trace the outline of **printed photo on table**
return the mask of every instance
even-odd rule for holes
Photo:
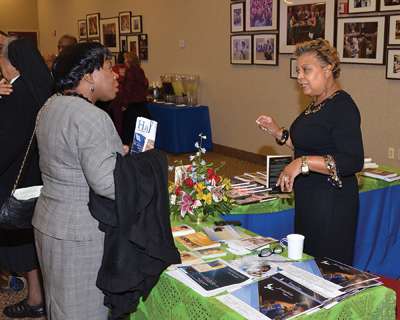
[[[342,62],[347,63],[384,64],[384,43],[385,21],[385,17],[381,16],[382,17],[345,18],[338,18],[337,45],[337,49]]]
[[[251,35],[241,35],[239,36],[231,36],[231,64],[251,64],[252,60],[252,41]]]
[[[245,3],[242,2],[238,3],[231,3],[231,32],[240,32],[244,31],[244,4]]]
[[[246,7],[245,11],[246,15],[246,31],[277,30],[277,9],[278,5],[277,0],[246,0]]]
[[[278,63],[277,40],[277,34],[257,34],[253,36],[253,64],[273,65],[277,65]]]

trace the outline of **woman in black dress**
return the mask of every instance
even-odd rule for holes
[[[294,150],[294,160],[284,169],[279,178],[278,185],[285,191],[295,191],[295,232],[305,235],[304,251],[316,257],[326,256],[352,265],[359,201],[358,186],[355,174],[362,169],[364,156],[359,111],[351,96],[341,89],[336,81],[340,73],[338,53],[326,40],[319,39],[299,44],[296,48],[295,54],[298,68],[298,82],[304,94],[312,97],[312,101],[293,123],[289,131],[278,126],[274,119],[269,116],[262,115],[256,121],[259,127],[275,137],[278,144],[285,145]]]
[[[9,196],[19,171],[27,147],[35,126],[35,120],[39,109],[51,94],[53,84],[51,76],[39,52],[29,40],[8,38],[3,40],[0,52],[0,69],[7,83],[11,84],[11,87],[5,87],[5,80],[0,86],[0,92],[2,96],[0,100],[0,149],[2,153],[0,160],[0,205]],[[28,285],[28,294],[27,298],[16,304],[5,307],[3,313],[10,318],[37,318],[45,315],[45,311],[39,270],[39,266],[33,241],[33,233],[31,229],[23,230],[6,230],[0,229],[0,270],[5,271],[26,273]],[[24,187],[41,184],[36,141],[31,149],[23,170],[19,187]]]

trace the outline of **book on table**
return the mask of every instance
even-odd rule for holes
[[[249,276],[246,275],[230,266],[225,262],[221,260],[213,260],[215,261],[206,262],[189,266],[179,266],[176,270],[167,272],[169,275],[180,281],[203,296],[212,296],[220,293],[230,288],[249,283],[251,281]]]
[[[227,252],[219,248],[210,248],[208,249],[204,249],[195,251],[195,254],[203,259],[211,259],[219,257],[224,256],[228,253]]]
[[[398,174],[384,169],[378,168],[367,168],[362,171],[361,172],[362,175],[373,178],[383,180],[389,182],[394,181],[400,179],[400,176],[396,175]]]
[[[203,227],[203,230],[212,241],[220,242],[224,242],[228,240],[240,239],[248,236],[241,232],[237,231],[237,230],[234,226],[228,225],[225,225],[221,226]]]
[[[197,232],[184,236],[176,237],[175,239],[189,250],[193,251],[211,248],[219,247],[221,243],[213,241],[208,238],[207,235],[201,232]]]
[[[277,242],[277,240],[269,237],[255,236],[248,236],[248,237],[241,239],[234,240],[230,240],[226,241],[226,242],[230,248],[231,247],[234,249],[245,249],[251,251],[255,250],[275,242]]]
[[[195,264],[202,263],[203,261],[201,258],[192,252],[182,250],[184,251],[179,251],[181,262],[182,263],[178,264],[171,265],[169,269],[175,269],[179,266],[182,266]]]
[[[195,233],[196,231],[191,227],[185,224],[181,224],[183,225],[179,225],[173,226],[171,227],[172,231],[173,237],[183,236]]]
[[[233,291],[227,295],[216,297],[221,301],[242,315],[249,319],[277,319],[281,320],[288,319],[301,314],[314,310],[324,303],[328,298],[314,291],[306,286],[301,284],[281,273],[277,273],[266,278],[245,286]]]
[[[134,134],[133,136],[133,140],[131,148],[131,153],[138,153],[146,151],[154,148],[156,136],[157,126],[157,122],[143,117],[138,117],[136,121]]]

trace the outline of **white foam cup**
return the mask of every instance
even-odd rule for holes
[[[280,244],[284,247],[288,246],[288,257],[289,259],[298,260],[302,259],[303,251],[304,240],[305,238],[303,235],[299,234],[290,234],[285,238],[283,238],[280,242]]]

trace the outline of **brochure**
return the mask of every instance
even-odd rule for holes
[[[197,255],[203,259],[210,259],[219,257],[224,256],[228,253],[227,252],[219,248],[212,248],[208,249],[197,250],[196,253],[196,255]]]
[[[172,231],[173,237],[183,236],[195,233],[196,231],[191,227],[187,225],[183,224],[182,225],[172,226]]]
[[[226,241],[226,242],[230,248],[231,247],[234,249],[245,249],[251,251],[265,246],[269,244],[277,241],[278,240],[272,238],[259,236],[254,236],[252,237],[248,237],[243,239],[233,240]]]
[[[274,319],[285,320],[316,308],[328,299],[280,273],[271,276],[233,291],[230,295],[237,299],[236,302],[240,304],[241,302],[251,307],[254,313],[249,318],[249,313],[245,316],[250,319],[261,319],[260,314],[265,316],[265,319]],[[243,315],[241,312],[242,308],[238,309],[223,297],[218,297],[218,299],[236,310]]]
[[[184,280],[184,283],[192,287],[196,288],[198,292],[206,296],[213,295],[224,291],[229,288],[242,284],[251,279],[248,276],[236,270],[221,260],[216,260],[214,261],[206,262],[189,266],[182,266],[177,268],[176,272],[171,275],[173,276],[177,273],[181,273],[178,280]]]
[[[146,151],[154,148],[157,128],[157,122],[143,117],[138,117],[136,122],[133,140],[131,148],[131,153],[138,153]]]
[[[221,246],[220,245],[220,243],[210,240],[204,233],[200,232],[195,233],[184,236],[176,237],[175,239],[180,243],[190,250],[198,250],[212,248]]]
[[[187,251],[179,251],[181,260],[181,264],[176,264],[172,265],[167,269],[171,270],[175,269],[179,266],[183,266],[201,263],[204,261],[196,255],[191,252]]]
[[[244,237],[244,234],[237,231],[237,230],[234,226],[228,225],[224,225],[222,226],[204,227],[203,230],[208,236],[211,240],[218,242],[225,242],[223,241],[229,240],[240,239]]]
[[[292,160],[292,156],[288,155],[268,155],[266,161],[266,169],[267,175],[266,179],[267,187],[271,189],[271,193],[280,193],[282,192],[279,187],[276,186],[280,173],[282,172],[286,165],[288,165]]]

